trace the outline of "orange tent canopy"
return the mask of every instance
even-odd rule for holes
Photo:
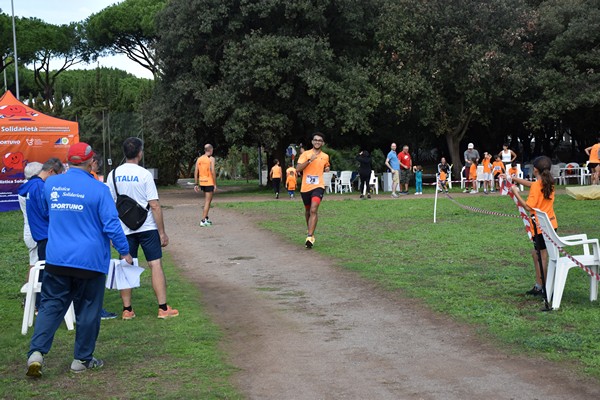
[[[7,91],[0,99],[0,211],[6,211],[19,208],[17,194],[17,189],[24,181],[23,171],[27,163],[35,161],[43,163],[52,157],[56,157],[65,162],[69,147],[73,144],[79,142],[79,132],[78,123],[49,116],[35,110],[16,99],[11,92]]]

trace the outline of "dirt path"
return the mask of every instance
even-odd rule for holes
[[[230,362],[240,369],[233,381],[246,398],[253,399],[581,399],[600,398],[600,385],[588,379],[578,377],[567,369],[552,363],[506,354],[479,341],[468,327],[461,326],[427,310],[416,302],[384,291],[335,265],[332,261],[302,247],[285,243],[269,232],[257,228],[249,218],[221,207],[211,210],[212,228],[198,228],[200,199],[188,190],[160,194],[171,243],[168,250],[189,280],[198,286],[208,311],[225,332],[224,350],[230,355]]]

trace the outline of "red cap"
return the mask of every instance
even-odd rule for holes
[[[67,157],[68,161],[73,164],[80,164],[92,158],[95,154],[92,149],[91,146],[84,142],[80,142],[70,146]]]

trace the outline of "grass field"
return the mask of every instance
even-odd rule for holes
[[[70,332],[62,325],[57,332],[51,352],[47,355],[43,378],[36,380],[26,378],[26,356],[33,327],[25,337],[21,335],[22,310],[19,289],[26,279],[27,252],[22,240],[22,217],[20,212],[0,213],[2,228],[0,235],[0,262],[3,278],[0,282],[0,299],[2,332],[0,339],[0,399],[58,398],[63,399],[97,398],[108,399],[235,399],[241,397],[229,383],[228,378],[233,369],[224,362],[224,356],[217,347],[221,338],[220,330],[210,321],[201,308],[199,291],[180,276],[168,256],[164,259],[169,288],[174,306],[180,309],[181,317],[161,321],[156,317],[157,307],[148,272],[142,273],[142,288],[134,290],[133,303],[137,316],[133,321],[103,320],[95,354],[106,362],[104,368],[78,375],[68,372],[73,356],[74,331]],[[109,311],[120,312],[122,305],[117,291],[107,291],[104,304]]]
[[[358,202],[357,196],[327,195],[321,207],[315,251],[331,257],[333,262],[356,271],[386,288],[422,300],[433,309],[474,326],[479,333],[515,352],[524,352],[566,362],[574,362],[591,376],[600,377],[600,345],[596,339],[600,322],[600,304],[589,302],[589,280],[582,270],[571,269],[560,310],[542,314],[540,301],[524,295],[534,282],[529,243],[520,219],[476,214],[462,209],[441,197],[438,206],[438,223],[432,224],[433,199],[413,197],[397,200],[389,199],[389,195],[380,194],[378,198]],[[156,305],[147,272],[142,277],[142,289],[134,291],[134,306],[138,316],[134,321],[103,320],[96,355],[106,361],[106,368],[81,375],[67,373],[72,358],[73,334],[62,327],[58,330],[51,353],[46,358],[45,377],[35,383],[25,377],[25,359],[32,330],[25,337],[20,334],[22,313],[20,287],[25,279],[27,255],[22,239],[22,218],[19,212],[1,213],[0,258],[4,278],[0,283],[3,331],[0,337],[0,399],[49,398],[74,399],[83,397],[125,399],[162,398],[166,399],[197,398],[208,399],[241,398],[228,381],[233,370],[217,347],[222,334],[203,313],[199,291],[182,278],[168,256],[164,259],[170,293],[177,293],[175,306],[185,311],[181,318],[163,321],[156,318]],[[262,218],[262,226],[298,245],[298,256],[302,256],[305,228],[301,200],[273,200],[270,192],[251,188],[246,192],[266,198],[263,202],[220,203],[218,207]],[[557,195],[556,208],[561,234],[586,233],[591,237],[600,237],[598,221],[598,202],[575,201],[565,195]],[[506,197],[480,195],[458,198],[462,204],[505,213],[516,213],[514,203]],[[108,291],[104,304],[109,311],[120,311],[121,303],[117,292]]]
[[[524,294],[535,282],[530,248],[521,219],[479,214],[463,210],[443,197],[438,202],[438,223],[433,224],[433,199],[412,197],[398,200],[377,201],[373,200],[357,201],[355,197],[333,202],[337,195],[327,195],[320,209],[315,251],[332,257],[344,267],[357,271],[364,277],[376,281],[389,290],[401,290],[405,295],[421,299],[433,309],[474,325],[479,333],[518,352],[543,355],[552,360],[577,361],[588,374],[600,378],[600,345],[597,339],[600,322],[600,302],[589,302],[589,278],[583,271],[576,268],[570,271],[560,310],[541,313],[542,301]],[[298,245],[300,257],[305,236],[305,225],[301,201],[280,200],[256,203],[223,204],[244,214],[259,215],[264,219],[261,225]],[[600,237],[598,218],[599,201],[576,201],[565,195],[558,195],[555,205],[561,235],[586,233],[591,237]],[[458,199],[463,204],[492,211],[516,214],[516,207],[509,197],[477,195]],[[387,199],[390,194],[379,197]]]

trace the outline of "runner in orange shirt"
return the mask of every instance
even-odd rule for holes
[[[305,243],[306,248],[312,248],[315,241],[314,232],[316,228],[318,219],[318,208],[325,192],[325,188],[323,176],[323,172],[329,172],[330,169],[329,156],[321,150],[324,143],[324,134],[317,132],[312,135],[312,149],[303,152],[298,159],[297,172],[302,174],[301,195],[305,208],[305,215],[307,226],[307,237]]]
[[[211,226],[212,222],[208,217],[209,212],[213,196],[217,189],[216,180],[215,160],[213,156],[213,146],[207,143],[204,147],[204,154],[197,159],[194,175],[195,182],[196,184],[194,189],[197,194],[200,190],[204,192],[205,198],[202,217],[200,224],[201,227]]]
[[[512,178],[514,184],[511,189],[520,203],[527,212],[535,214],[533,209],[536,208],[546,213],[548,216],[555,231],[558,226],[553,206],[555,196],[554,187],[554,179],[550,171],[552,165],[551,158],[544,156],[536,158],[533,162],[535,181],[533,182],[520,178],[516,176]],[[548,255],[543,235],[540,231],[534,238],[534,249],[532,253],[534,264],[536,268],[536,283],[534,287],[526,293],[530,295],[539,296],[543,296],[543,283],[541,278],[539,262],[537,252],[539,250],[541,254],[544,276],[547,276]],[[526,202],[521,196],[518,185],[528,186],[530,188],[528,197]]]
[[[280,165],[279,166],[279,161],[278,159],[274,159],[274,165],[271,169],[270,174],[270,178],[272,182],[274,191],[275,191],[276,199],[280,198],[279,197],[280,186],[282,177],[282,169]]]

